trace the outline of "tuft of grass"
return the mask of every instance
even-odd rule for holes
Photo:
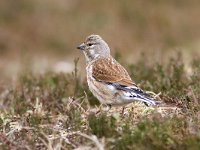
[[[116,120],[113,116],[109,117],[108,118],[106,114],[100,114],[99,116],[93,115],[95,114],[90,114],[88,118],[89,124],[90,129],[91,129],[92,134],[98,135],[96,136],[100,138],[103,137],[111,137],[116,134],[117,134],[116,129]]]

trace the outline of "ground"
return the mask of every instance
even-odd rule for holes
[[[0,120],[1,130],[0,139],[2,149],[102,149],[175,149],[200,149],[200,109],[199,104],[200,94],[200,86],[198,82],[200,78],[200,67],[197,61],[194,60],[190,66],[193,73],[188,73],[184,64],[182,58],[173,58],[169,63],[164,65],[156,64],[149,66],[145,63],[141,61],[136,64],[127,64],[126,66],[131,75],[142,88],[156,93],[160,93],[158,101],[163,101],[164,105],[155,107],[147,107],[143,104],[138,102],[127,105],[122,114],[122,107],[115,107],[108,111],[102,110],[98,113],[95,111],[100,109],[98,102],[89,91],[85,80],[80,80],[81,73],[77,69],[78,64],[76,60],[74,72],[70,73],[59,73],[50,72],[40,75],[35,75],[29,71],[24,71],[17,79],[16,84],[12,85],[1,85],[1,109]]]

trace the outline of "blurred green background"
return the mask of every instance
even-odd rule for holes
[[[169,59],[172,55],[177,55],[176,51],[181,51],[186,63],[195,57],[198,57],[200,53],[200,0],[169,0],[165,1],[161,0],[109,0],[111,1],[103,0],[98,1],[96,0],[44,0],[0,0],[0,74],[3,79],[15,78],[16,74],[18,74],[25,65],[34,72],[44,72],[48,70],[62,71],[69,72],[73,70],[73,59],[80,57],[80,66],[84,66],[84,57],[80,51],[76,50],[77,45],[81,43],[89,34],[100,34],[108,43],[112,49],[113,54],[119,52],[125,62],[132,63],[136,62],[140,57],[141,53],[147,55],[149,60],[153,62],[157,61],[163,63]]]

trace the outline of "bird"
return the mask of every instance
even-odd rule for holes
[[[124,67],[111,56],[110,49],[107,43],[103,40],[101,36],[93,34],[88,36],[84,42],[76,48],[80,50],[84,53],[86,61],[86,66],[87,82],[90,90],[94,96],[98,99],[100,103],[109,106],[114,106],[125,105],[137,101],[141,101],[147,106],[153,105],[151,106],[158,105],[155,99],[151,97],[148,93],[143,90],[132,80],[127,71]]]

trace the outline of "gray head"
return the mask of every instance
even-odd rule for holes
[[[89,62],[93,60],[99,56],[103,56],[106,57],[110,55],[110,50],[106,42],[98,35],[91,35],[87,37],[84,43],[83,43],[79,46],[76,48],[82,50],[84,52],[86,59],[87,62]]]

